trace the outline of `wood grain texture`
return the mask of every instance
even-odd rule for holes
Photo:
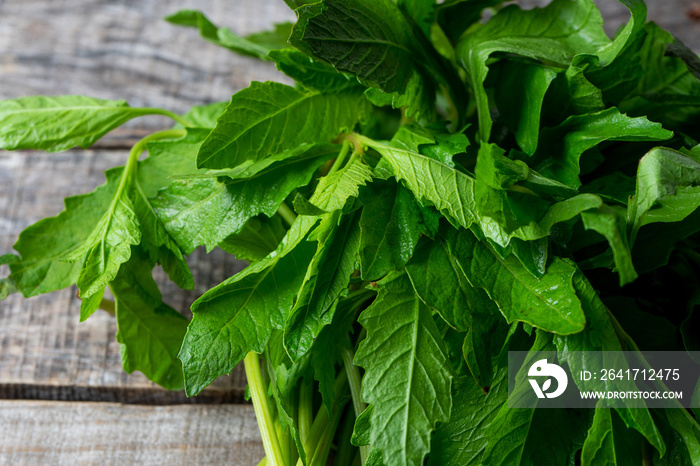
[[[14,98],[26,95],[82,94],[107,99],[125,99],[133,106],[159,107],[180,113],[186,112],[191,106],[228,100],[233,93],[247,86],[250,81],[285,80],[272,64],[237,55],[200,39],[197,31],[168,24],[161,18],[180,9],[191,8],[201,10],[220,26],[226,26],[243,35],[270,28],[273,23],[295,20],[295,16],[282,0],[258,0],[250,2],[218,0],[150,1],[126,0],[5,0],[0,3],[0,99]],[[157,129],[168,123],[168,118],[148,116],[127,124],[126,129],[142,128]],[[117,139],[134,140],[123,130],[117,134]],[[107,144],[114,139],[113,135],[107,138]]]
[[[83,464],[120,465],[141,464],[164,465],[214,465],[255,466],[264,455],[252,406],[248,405],[140,406],[105,403],[72,403],[29,401],[0,401],[0,464],[24,465],[44,464],[73,466]]]
[[[17,293],[0,303],[0,398],[17,398],[110,401],[154,403],[241,401],[245,383],[242,370],[235,371],[232,376],[219,379],[202,397],[188,400],[182,392],[165,392],[150,382],[141,373],[127,374],[122,371],[119,346],[115,340],[116,324],[113,316],[100,312],[79,325],[79,302],[75,286],[68,289],[26,299]],[[64,197],[91,191],[104,182],[104,169],[123,164],[128,155],[126,151],[104,151],[73,151],[49,155],[39,152],[3,152],[0,156],[0,254],[8,253],[20,232],[29,225],[45,217],[54,216],[62,210]],[[156,277],[166,302],[173,307],[186,313],[193,301],[206,290],[241,270],[246,264],[219,250],[207,255],[200,249],[188,258],[197,285],[194,291],[183,291],[172,284],[162,270],[157,269]]]

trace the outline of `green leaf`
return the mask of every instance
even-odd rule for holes
[[[592,209],[598,208],[603,205],[602,199],[598,196],[587,194],[581,194],[554,204],[545,211],[541,218],[536,221],[530,221],[511,233],[504,235],[504,233],[493,227],[493,223],[488,219],[480,218],[481,229],[489,235],[487,236],[501,246],[508,244],[508,238],[513,237],[528,241],[544,238],[550,234],[557,223],[565,222],[574,218],[582,212]],[[526,201],[523,205],[527,205]]]
[[[593,52],[610,42],[602,28],[602,19],[596,5],[590,0],[585,0],[572,2],[568,0],[555,0],[544,8],[536,8],[525,11],[514,5],[509,6],[503,9],[482,27],[463,35],[458,44],[456,53],[458,60],[467,72],[469,80],[475,92],[478,110],[480,139],[484,142],[489,142],[492,124],[488,99],[484,84],[488,70],[487,61],[494,52],[506,52],[567,66],[575,55],[580,53]]]
[[[288,42],[293,25],[291,22],[275,23],[274,25],[274,29],[265,31],[256,32],[247,36],[246,39],[256,44],[264,47],[272,51],[292,47]]]
[[[582,452],[581,461],[583,465],[605,465],[618,466],[627,465],[631,466],[640,464],[642,460],[641,455],[642,451],[641,436],[635,436],[633,431],[627,432],[624,424],[612,409],[603,407],[600,401],[594,415],[593,423],[589,430]]]
[[[192,106],[189,111],[183,115],[183,118],[193,125],[196,128],[208,128],[210,129],[215,127],[217,119],[222,115],[228,102],[216,102],[211,104],[200,106]]]
[[[630,19],[616,34],[611,43],[592,54],[580,54],[574,58],[571,65],[567,71],[567,77],[570,88],[580,88],[572,93],[589,93],[591,100],[587,106],[587,110],[583,110],[579,101],[579,113],[589,113],[602,109],[603,99],[616,105],[632,92],[644,74],[641,64],[639,51],[646,37],[645,28],[647,9],[644,0],[620,0],[630,11],[631,15]]]
[[[102,292],[109,282],[114,279],[121,265],[131,257],[131,245],[138,245],[141,241],[141,233],[139,221],[132,202],[124,185],[129,183],[133,175],[128,173],[120,173],[120,182],[108,207],[84,241],[77,245],[64,256],[64,260],[81,262],[85,261],[77,281],[81,299],[88,298],[96,293]]]
[[[696,420],[684,409],[669,409],[664,411],[667,419],[670,425],[675,431],[679,433],[687,450],[690,461],[694,464],[700,462],[700,426]]]
[[[437,423],[449,420],[452,403],[451,390],[452,376],[444,344],[429,310],[415,293],[406,274],[397,274],[381,280],[378,298],[360,316],[359,321],[367,330],[367,338],[362,341],[355,358],[355,363],[365,369],[362,387],[362,399],[374,406],[371,421],[371,444],[382,451],[384,462],[388,465],[421,465],[425,456],[430,450],[430,436]]]
[[[294,198],[293,203],[294,211],[299,215],[315,216],[319,216],[329,213],[322,209],[321,209],[314,205],[312,203],[299,193],[297,193]]]
[[[457,235],[439,235],[435,241],[422,241],[416,251],[406,269],[416,292],[426,305],[437,311],[444,320],[453,328],[461,332],[467,332],[466,337],[462,337],[465,347],[460,349],[471,372],[480,387],[489,387],[492,383],[491,358],[493,354],[492,339],[498,331],[498,324],[502,322],[501,314],[495,302],[491,300],[484,289],[473,287],[452,252],[457,249]],[[496,342],[494,337],[494,344],[500,349],[501,342]]]
[[[378,88],[374,87],[368,88],[365,92],[366,98],[374,105],[378,107],[390,107],[396,109],[405,110],[405,114],[406,118],[413,118],[423,123],[431,120],[435,118],[435,112],[433,103],[435,99],[435,89],[420,72],[414,72],[406,84],[405,88],[402,92],[398,92],[387,93]]]
[[[579,411],[559,409],[513,409],[504,402],[498,413],[488,425],[484,434],[489,438],[481,460],[482,464],[514,465],[529,464],[574,464],[576,452],[584,442],[588,422]],[[524,382],[526,377],[525,368],[530,366],[539,351],[545,351],[552,348],[550,335],[537,330],[535,342],[525,363],[516,376],[515,388],[509,394],[509,400],[522,395],[524,390],[529,396],[532,392],[530,385]]]
[[[179,356],[183,363],[186,393],[191,396],[200,392],[218,376],[231,371],[249,351],[262,352],[272,332],[282,328],[304,279],[306,271],[316,249],[311,241],[303,241],[318,221],[317,217],[299,216],[274,252],[208,291],[193,304],[192,309],[194,315]],[[310,201],[328,211],[341,210],[349,197],[358,196],[359,186],[371,180],[371,170],[354,156],[343,168],[321,179]]]
[[[208,41],[220,46],[241,54],[265,60],[270,50],[284,43],[278,37],[290,33],[291,29],[289,24],[278,25],[273,33],[258,33],[245,38],[237,35],[227,28],[220,28],[214,25],[201,11],[185,9],[163,18],[168,22],[181,26],[194,28],[199,30],[201,36]]]
[[[448,244],[455,244],[457,249],[449,251],[460,264],[462,269],[473,286],[484,288],[492,300],[496,302],[508,322],[521,321],[550,332],[569,334],[580,332],[584,327],[586,322],[581,304],[574,289],[572,280],[577,267],[556,257],[548,266],[544,275],[538,279],[531,275],[515,257],[502,258],[497,254],[484,242],[477,239],[471,232],[464,230],[450,230],[448,234]]]
[[[220,375],[231,372],[249,351],[262,352],[274,330],[281,329],[303,279],[306,268],[314,254],[314,243],[303,240],[315,222],[299,217],[277,250],[277,255],[271,255],[247,268],[208,291],[192,305],[193,318],[189,326],[179,354],[185,375],[185,389],[188,396],[196,395]]]
[[[347,76],[339,72],[329,64],[312,59],[297,50],[290,49],[274,50],[270,52],[269,57],[276,63],[277,69],[308,89],[315,89],[323,93],[336,93],[359,87],[359,84],[355,78]]]
[[[605,141],[655,141],[669,139],[674,134],[665,129],[658,123],[651,122],[644,117],[632,118],[622,113],[616,108],[610,108],[597,113],[571,116],[557,127],[543,130],[541,136],[543,143],[535,157],[533,165],[542,175],[555,179],[575,188],[581,187],[581,183],[578,177],[580,173],[579,161],[582,154],[586,151]]]
[[[360,141],[380,153],[389,162],[397,179],[404,182],[422,205],[434,205],[453,225],[468,228],[474,223],[478,223],[482,231],[491,239],[503,247],[507,246],[513,237],[531,241],[548,236],[552,228],[555,224],[569,220],[586,210],[600,207],[603,203],[599,196],[584,194],[556,203],[543,212],[539,219],[530,219],[515,230],[510,232],[492,218],[480,216],[477,212],[475,196],[475,181],[472,177],[429,156],[387,145],[359,136]]]
[[[183,289],[194,289],[194,280],[181,250],[174,237],[169,234],[165,225],[157,212],[152,200],[160,190],[167,188],[170,183],[169,170],[192,170],[194,163],[193,153],[180,150],[184,146],[189,146],[200,130],[189,130],[187,136],[180,140],[148,145],[149,157],[144,161],[139,163],[137,173],[133,180],[133,185],[131,195],[138,220],[142,232],[141,245],[149,254],[152,261],[160,263],[173,282]],[[167,148],[176,148],[172,152]]]
[[[107,172],[108,183],[97,188],[94,192],[64,199],[65,209],[58,216],[43,219],[25,229],[20,235],[13,248],[20,254],[20,259],[10,262],[10,278],[17,289],[26,297],[33,296],[68,287],[77,281],[85,259],[68,263],[64,260],[67,255],[86,240],[109,206],[118,184],[122,168],[116,168]]]
[[[581,217],[585,228],[594,230],[604,236],[607,240],[613,252],[616,269],[620,278],[620,287],[635,280],[638,276],[633,264],[627,236],[627,225],[624,210],[604,205],[596,210],[590,210],[582,213]]]
[[[479,149],[475,171],[476,180],[475,193],[477,208],[481,217],[489,218],[496,222],[507,232],[511,232],[515,230],[522,224],[535,219],[518,219],[511,202],[513,196],[504,191],[516,183],[527,179],[529,174],[529,168],[524,162],[510,159],[504,156],[504,151],[494,144],[482,143]],[[528,199],[529,209],[519,209],[530,215],[546,208],[547,204],[536,198]]]
[[[421,235],[433,236],[437,230],[438,219],[418,203],[409,191],[393,182],[376,182],[371,184],[361,198],[365,200],[359,224],[361,232],[360,241],[360,269],[363,280],[376,280],[395,270],[400,270],[410,259]]]
[[[503,3],[504,0],[447,0],[439,5],[437,12],[438,23],[452,43],[457,43],[461,35],[472,25],[481,19],[484,9]]]
[[[318,248],[307,270],[295,303],[285,323],[284,345],[292,361],[296,362],[309,351],[323,328],[331,323],[336,310],[338,299],[347,289],[351,274],[357,269],[360,238],[360,234],[355,213],[345,216],[341,219],[340,211],[336,211],[324,219],[318,228]]]
[[[80,309],[80,322],[83,322],[98,310],[102,302],[105,292],[106,287],[99,290],[90,296],[85,298],[81,298]]]
[[[341,298],[334,309],[332,323],[322,328],[313,345],[313,349],[309,354],[314,371],[314,377],[319,383],[319,391],[330,418],[333,418],[334,387],[336,379],[336,366],[343,363],[343,357],[342,352],[350,350],[353,346],[351,339],[352,328],[356,318],[356,308],[369,298],[375,295],[371,292],[362,290],[354,292],[345,298]]]
[[[129,107],[125,101],[113,101],[75,95],[53,97],[37,96],[0,101],[0,147],[8,150],[25,149],[40,149],[52,152],[67,150],[77,146],[87,148],[108,132],[133,118],[144,115],[168,112],[157,109]]]
[[[351,438],[351,443],[356,446],[360,446],[369,445],[371,442],[371,433],[372,431],[371,420],[374,408],[373,405],[368,405],[366,408],[357,418],[354,425],[353,434]]]
[[[306,92],[275,82],[260,83],[254,81],[249,87],[234,94],[223,115],[218,118],[217,125],[201,146],[197,160],[198,167],[218,169],[233,168],[248,160],[256,161],[297,147],[305,143],[329,142],[341,133],[353,129],[356,123],[365,118],[368,111],[368,103],[361,93],[348,92],[328,96],[317,92]],[[308,118],[298,118],[298,115],[308,115]]]
[[[319,182],[313,195],[310,199],[310,203],[327,212],[331,212],[341,209],[345,206],[347,199],[359,197],[359,188],[372,180],[372,172],[370,168],[359,159],[361,158],[353,157],[343,168],[329,175],[322,178]]]
[[[495,304],[488,298],[483,289],[473,287],[462,270],[459,263],[451,253],[454,244],[448,243],[448,239],[441,233],[435,241],[423,240],[416,251],[406,269],[415,290],[419,297],[431,308],[438,312],[443,319],[452,327],[461,332],[466,332],[471,324],[471,313],[481,308],[487,309]],[[455,235],[450,235],[449,240],[457,239]]]
[[[340,145],[328,143],[317,143],[315,144],[303,144],[288,150],[257,160],[247,160],[234,168],[229,170],[200,170],[200,174],[177,177],[182,179],[199,178],[215,178],[219,179],[224,177],[234,180],[244,180],[269,173],[274,170],[278,170],[287,165],[292,165],[305,160],[311,160],[332,155],[337,155],[341,148]]]
[[[430,32],[437,6],[436,0],[397,0],[396,3],[405,13],[415,23],[426,38],[430,38]]]
[[[187,288],[192,286],[191,275],[179,249],[163,230],[159,220],[151,211],[150,198],[159,189],[168,184],[169,169],[186,170],[188,166],[186,150],[170,150],[174,147],[185,148],[193,136],[189,135],[183,140],[155,142],[148,144],[152,156],[125,172],[122,167],[111,169],[106,172],[107,183],[91,193],[66,199],[64,211],[56,217],[45,219],[27,228],[20,236],[15,246],[22,259],[10,265],[13,285],[27,297],[63,288],[78,282],[81,296],[84,300],[82,307],[82,321],[100,305],[97,296],[115,276],[121,264],[129,259],[132,245],[143,243],[154,261],[158,261],[180,286]],[[188,163],[194,168],[192,156]]]
[[[353,434],[351,438],[351,443],[357,446],[370,445],[371,428],[371,418],[373,411],[373,405],[368,405],[366,409],[357,417],[354,427]],[[381,451],[375,447],[370,446],[366,461],[363,465],[368,466],[384,466],[383,456]]]
[[[152,197],[162,188],[173,182],[172,176],[192,175],[204,173],[203,169],[199,171],[196,166],[196,156],[200,146],[211,130],[204,128],[187,128],[185,136],[180,139],[151,141],[147,143],[148,157],[144,160],[139,162],[139,169],[136,177],[148,196]],[[196,112],[193,114],[200,114],[196,118],[200,123],[209,118]]]
[[[339,0],[325,0],[321,2],[303,6],[295,11],[299,18],[293,29],[290,39],[291,43],[308,55],[332,64],[337,70],[353,74],[365,86],[376,88],[386,94],[384,105],[392,101],[395,108],[406,106],[408,115],[420,117],[434,111],[434,89],[422,70],[421,61],[425,55],[412,33],[410,25],[394,2],[387,0],[376,1],[359,0],[349,3]],[[377,103],[378,94],[372,93],[369,99]]]
[[[585,313],[588,324],[583,332],[574,335],[554,336],[559,360],[566,363],[574,374],[591,367],[620,367],[625,362],[615,358],[615,354],[628,346],[623,347],[617,333],[613,319],[593,288],[581,272],[577,271],[573,278],[573,282]],[[626,400],[626,407],[615,409],[626,425],[637,430],[663,455],[665,448],[664,442],[643,400]],[[580,391],[606,391],[613,388],[608,386],[614,383],[614,390],[638,390],[633,381],[606,381],[598,380],[586,381],[574,379]]]
[[[559,106],[561,119],[566,115],[564,109],[574,115],[592,113],[598,112],[605,109],[602,90],[591,82],[586,75],[585,72],[597,58],[597,56],[582,54],[576,56],[564,74],[559,77],[552,87],[554,97],[551,98],[552,105]],[[568,107],[564,108],[561,104],[563,99],[568,99]],[[588,57],[588,61],[582,59],[579,57]]]
[[[620,110],[638,115],[653,115],[654,120],[662,123],[665,127],[690,133],[697,139],[698,135],[696,127],[691,123],[700,113],[700,81],[693,74],[683,60],[666,54],[666,48],[675,43],[675,37],[654,23],[648,23],[645,28],[646,35],[642,45],[635,50],[635,56],[639,61],[641,69],[637,74],[636,87],[625,100],[619,103]]]
[[[271,218],[262,215],[252,218],[247,221],[242,230],[225,238],[218,246],[229,254],[235,255],[237,259],[247,260],[253,262],[264,258],[276,249],[286,232],[281,218],[278,214]]]
[[[646,96],[656,93],[663,95],[697,95],[698,85],[698,80],[683,60],[677,57],[680,51],[678,47],[674,47],[678,40],[670,33],[654,23],[646,24],[646,39],[639,52],[643,72],[636,93],[641,96]],[[671,45],[671,54],[667,51]]]
[[[700,206],[700,164],[692,158],[673,150],[662,148],[656,148],[647,153],[639,162],[635,195],[629,206],[628,219],[632,226],[632,238],[634,242],[637,231],[645,225],[658,222],[679,222],[689,215]]]
[[[455,167],[453,157],[458,154],[465,153],[470,143],[466,135],[460,133],[450,134],[439,130],[426,128],[411,124],[405,124],[398,129],[391,141],[392,145],[396,147],[425,155],[453,168]]]
[[[397,179],[403,181],[422,205],[433,205],[455,226],[459,225],[467,228],[474,222],[476,209],[474,198],[474,179],[471,177],[428,156],[373,141],[363,137],[361,142],[374,149],[387,159],[391,165]]]
[[[450,422],[439,425],[433,437],[433,443],[428,463],[431,466],[474,466],[484,464],[480,461],[489,439],[485,432],[507,399],[507,384],[505,378],[506,371],[501,369],[496,378],[493,389],[485,394],[473,380],[467,378],[457,379],[453,385],[453,397],[454,402]]]
[[[122,362],[125,372],[130,373],[138,369],[149,379],[170,390],[179,390],[183,388],[182,365],[177,356],[185,334],[188,322],[186,318],[162,302],[162,296],[151,275],[152,263],[136,248],[129,261],[124,264],[110,286],[116,302],[117,340],[120,344]]]
[[[485,464],[513,465],[563,464],[575,464],[576,453],[581,447],[586,435],[587,421],[580,412],[560,409],[510,409],[503,405],[487,434],[490,438],[485,452],[482,458]]]
[[[384,0],[372,2],[365,0],[358,0],[351,4],[337,0],[324,0],[324,1],[304,6],[296,10],[299,19],[295,25],[290,40],[294,45],[307,54],[329,62],[337,69],[356,75],[361,82],[388,92],[403,91],[414,70],[414,52],[417,45],[401,12],[393,2]]]
[[[497,87],[501,90],[494,96],[504,122],[513,133],[520,148],[529,155],[533,155],[537,148],[540,129],[540,115],[545,95],[557,73],[551,68],[531,64],[512,61],[505,61],[498,68],[499,75]]]
[[[700,79],[700,57],[690,49],[678,38],[674,37],[675,41],[671,44],[668,44],[666,48],[666,54],[667,56],[680,58],[687,65],[688,69],[696,78]]]
[[[293,190],[308,183],[318,168],[337,153],[337,146],[325,145],[320,147],[312,146],[300,154],[288,153],[269,159],[264,163],[273,162],[260,171],[260,164],[245,165],[235,172],[217,173],[224,178],[190,178],[173,182],[152,201],[158,215],[167,230],[187,255],[200,245],[205,245],[207,250],[211,250],[231,235],[240,232],[251,218],[261,214],[272,217],[285,199]]]

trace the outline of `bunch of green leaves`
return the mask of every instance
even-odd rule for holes
[[[353,465],[650,464],[700,464],[700,427],[693,413],[684,409],[656,410],[637,403],[612,409],[601,404],[594,410],[510,409],[507,404],[507,351],[556,351],[559,363],[573,373],[601,364],[591,352],[630,350],[697,350],[700,285],[700,59],[670,34],[647,20],[643,0],[622,0],[631,17],[612,39],[603,32],[601,15],[591,0],[554,0],[548,6],[525,11],[497,0],[284,0],[297,14],[297,22],[244,38],[217,26],[198,11],[185,10],[167,18],[172,23],[197,29],[205,39],[239,53],[271,62],[297,84],[253,83],[226,102],[195,108],[184,115],[85,97],[28,97],[0,103],[0,145],[7,149],[63,150],[89,144],[132,117],[154,113],[171,115],[178,125],[147,137],[133,148],[125,166],[106,171],[107,182],[92,193],[67,199],[64,212],[26,228],[14,247],[19,254],[1,256],[11,273],[0,282],[0,296],[18,291],[27,297],[77,284],[82,301],[81,321],[103,306],[106,286],[113,291],[124,369],[141,371],[158,384],[194,395],[243,361],[269,465]],[[201,246],[222,249],[251,264],[193,302],[191,322],[165,304],[150,271],[158,263],[181,288],[194,287],[185,257]],[[602,389],[602,382],[578,382],[587,390]]]

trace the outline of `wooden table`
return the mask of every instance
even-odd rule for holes
[[[221,378],[198,398],[188,399],[181,392],[165,392],[138,373],[128,375],[122,372],[114,319],[103,312],[78,325],[79,303],[74,288],[28,299],[14,295],[0,303],[0,464],[81,464],[86,463],[123,464],[257,464],[263,453],[251,405],[243,403],[244,376],[240,370]],[[83,94],[110,99],[125,99],[133,106],[160,107],[183,113],[192,105],[224,100],[253,80],[283,80],[272,65],[229,53],[201,40],[195,31],[177,28],[160,19],[179,8],[199,8],[220,24],[244,34],[268,28],[274,23],[295,18],[281,0],[232,1],[202,0],[195,2],[79,0],[6,0],[0,3],[0,99],[37,94]],[[22,228],[62,210],[62,198],[90,191],[103,182],[103,170],[125,162],[129,146],[145,135],[170,123],[161,117],[146,117],[125,125],[89,150],[52,154],[28,151],[0,153],[0,255],[8,253]],[[198,249],[189,259],[198,287],[185,293],[158,276],[167,303],[185,313],[193,300],[207,289],[238,271],[245,265],[218,250],[208,256]],[[692,22],[686,13],[694,2],[681,0],[649,0],[649,16],[681,37],[693,50],[700,50],[700,23]],[[600,0],[611,33],[627,15],[623,7],[612,0]]]

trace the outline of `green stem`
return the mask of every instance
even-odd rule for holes
[[[157,108],[152,108],[145,108],[139,109],[145,114],[154,114],[166,116],[172,119],[178,123],[186,127],[193,127],[194,125],[185,119],[181,116],[175,113],[168,110]]]
[[[328,428],[323,431],[320,439],[316,446],[316,450],[310,463],[309,461],[309,466],[326,466],[331,447],[333,437],[334,437],[338,427],[342,413],[342,409],[334,409],[333,414],[333,421],[329,428]]]
[[[257,466],[267,466],[267,458],[265,457],[263,457],[260,461]]]
[[[319,450],[319,444],[324,438],[324,433],[326,433],[331,425],[328,410],[322,406],[319,410],[311,428],[309,436],[304,444],[304,449],[306,453],[307,462],[307,466],[324,463],[318,463],[324,450]],[[345,387],[347,380],[346,372],[341,372],[336,379],[334,387],[334,394],[333,413],[334,419],[340,415],[343,404],[340,403]],[[300,458],[297,462],[297,466],[304,466]]]
[[[114,212],[124,190],[129,182],[133,180],[133,176],[137,166],[138,160],[141,155],[146,149],[149,142],[157,140],[168,139],[174,139],[186,136],[186,130],[182,129],[171,129],[157,132],[145,137],[136,143],[132,148],[129,153],[128,159],[121,176],[120,182],[116,190],[109,208],[108,212]]]
[[[332,412],[333,423],[331,423],[327,409],[321,407],[313,426],[309,444],[304,445],[307,455],[307,466],[325,466],[330,449],[332,439],[338,426],[341,415],[346,401],[343,396],[346,388],[347,376],[345,372],[341,372],[336,379],[334,387],[334,398]]]
[[[275,430],[276,430],[278,441],[280,445],[280,450],[282,451],[283,459],[283,464],[292,464],[292,439],[287,434],[282,426],[280,421],[279,416],[275,416],[274,419]]]
[[[339,155],[326,175],[326,176],[330,175],[338,170],[342,166],[346,159],[352,145],[351,141],[345,140]]]
[[[272,418],[265,388],[262,377],[259,359],[257,353],[250,351],[244,359],[244,366],[256,417],[260,431],[263,445],[269,466],[285,466],[284,459],[277,436],[274,421]]]
[[[295,464],[298,457],[296,445],[291,433],[291,429],[284,429],[281,424],[281,410],[285,408],[277,403],[277,396],[283,397],[277,388],[277,379],[274,364],[270,358],[264,358],[264,367],[268,370],[262,370],[263,381],[264,387],[269,387],[272,392],[270,405],[275,421],[279,444],[284,456],[284,463],[287,465]],[[289,416],[296,417],[294,413],[290,412]],[[292,411],[295,406],[288,406]],[[292,399],[295,395],[290,395],[288,396]],[[283,399],[279,401],[283,404]]]
[[[341,353],[350,388],[354,408],[356,417],[360,415],[366,408],[366,404],[361,399],[361,376],[358,368],[353,363],[354,355],[352,349],[343,349]]]
[[[124,171],[115,195],[113,203],[115,203],[126,185],[130,173],[134,171],[139,158],[146,149],[148,142],[165,139],[176,139],[186,136],[186,130],[182,129],[171,129],[157,132],[146,136],[135,144],[130,151],[126,166],[125,165]]]
[[[310,433],[313,421],[313,381],[309,380],[303,379],[300,387],[299,398],[298,416],[299,426],[299,433],[302,445],[305,445]]]
[[[345,369],[348,379],[354,409],[356,418],[366,409],[366,405],[361,398],[361,378],[359,370],[353,363],[354,355],[353,351],[350,349],[343,349],[341,353]],[[369,447],[365,445],[360,447],[361,463],[364,465],[368,457]]]
[[[351,443],[352,433],[353,435],[355,417],[351,411],[351,409],[347,409],[343,418],[343,425],[339,434],[337,442],[338,447],[335,455],[334,466],[352,466],[353,461],[358,452],[357,448]]]
[[[284,201],[278,209],[277,213],[281,216],[284,221],[291,227],[297,216],[291,208]]]
[[[323,432],[328,429],[330,422],[329,416],[326,408],[322,406],[319,410],[313,424],[306,441],[304,444],[304,449],[306,453],[307,465],[310,463],[315,453],[317,445],[321,438]],[[297,463],[297,466],[303,466],[300,458]]]

